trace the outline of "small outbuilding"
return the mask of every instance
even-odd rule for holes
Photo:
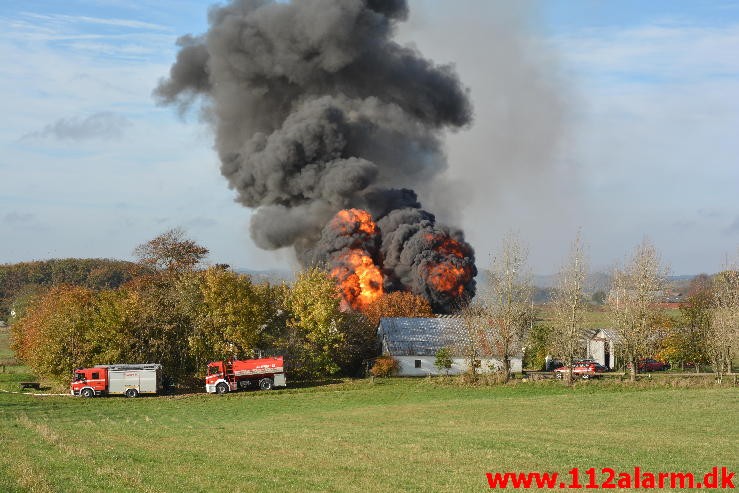
[[[446,370],[439,370],[435,365],[437,351],[443,348],[448,349],[452,357],[452,366],[448,374],[459,374],[467,371],[469,361],[466,355],[470,346],[470,331],[462,317],[441,316],[430,318],[381,318],[378,330],[378,337],[383,354],[391,356],[399,363],[398,376],[421,376],[447,374]],[[502,360],[492,354],[490,350],[485,350],[485,344],[478,344],[479,372],[489,372],[498,371],[503,368]],[[519,351],[511,360],[511,372],[522,372],[522,355]]]
[[[610,329],[601,328],[589,330],[586,336],[586,342],[587,356],[602,365],[612,369],[617,367],[615,348],[618,342],[618,335],[614,330]]]

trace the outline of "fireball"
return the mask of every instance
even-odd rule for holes
[[[375,264],[373,257],[372,245],[376,245],[376,241],[365,241],[365,239],[373,239],[379,235],[379,231],[371,215],[366,211],[359,209],[346,209],[338,212],[328,225],[333,237],[354,237],[354,241],[349,242],[351,246],[334,252],[330,257],[331,265],[331,275],[336,278],[342,295],[342,308],[360,310],[381,296],[383,292],[383,277],[379,266]]]
[[[345,209],[338,212],[329,224],[328,227],[338,231],[340,235],[351,235],[357,232],[364,233],[371,236],[376,235],[378,231],[375,223],[370,214],[366,211],[359,209]]]
[[[346,308],[351,308],[355,310],[360,310],[373,302],[383,294],[383,278],[380,269],[373,261],[368,253],[359,249],[352,249],[341,253],[335,258],[336,266],[331,270],[331,275],[337,279],[342,295],[342,305]]]

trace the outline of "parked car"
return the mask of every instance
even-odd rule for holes
[[[609,371],[608,368],[592,360],[580,360],[574,362],[572,372],[574,377],[585,379],[596,377],[600,374]],[[569,366],[565,366],[554,369],[555,378],[562,379],[569,371]]]
[[[643,359],[637,362],[637,367],[640,372],[661,371],[669,369],[670,367],[669,363],[659,361],[651,358]],[[627,366],[627,368],[631,368],[630,362]]]

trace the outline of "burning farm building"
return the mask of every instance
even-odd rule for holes
[[[209,11],[209,30],[200,36],[186,35],[179,39],[180,50],[168,76],[156,87],[155,96],[162,104],[176,104],[183,110],[198,101],[205,120],[213,126],[222,172],[241,204],[254,209],[250,230],[255,244],[266,249],[292,247],[303,265],[325,264],[340,285],[345,306],[360,309],[385,292],[403,290],[426,296],[436,312],[448,312],[474,295],[476,270],[473,250],[460,230],[437,223],[434,215],[423,208],[413,187],[429,183],[447,167],[441,141],[443,131],[471,124],[472,109],[468,96],[451,66],[437,65],[393,40],[397,23],[405,20],[409,12],[405,0],[303,0],[284,3],[267,0],[234,0]]]

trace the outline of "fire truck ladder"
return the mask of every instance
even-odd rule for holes
[[[236,378],[233,369],[233,362],[229,360],[225,362],[225,378],[228,383],[232,389],[236,386]]]

